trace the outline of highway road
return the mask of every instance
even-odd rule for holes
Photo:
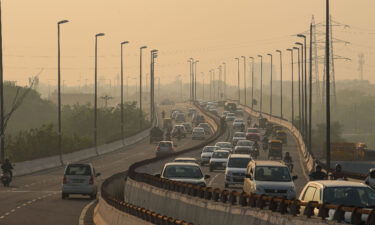
[[[298,179],[295,181],[297,196],[308,181],[308,178],[302,168],[303,164],[300,158],[300,154],[297,148],[296,140],[294,138],[289,132],[288,135],[288,145],[283,147],[283,153],[289,151],[294,161],[294,168],[293,175],[297,175]],[[224,184],[224,170],[219,170],[210,172],[207,166],[202,166],[203,173],[211,176],[207,181],[208,186],[222,188],[220,189],[225,189]],[[165,163],[172,161],[175,158],[170,158],[165,160],[145,166],[139,169],[140,172],[146,172],[152,174],[160,173]],[[216,142],[221,141],[231,141],[232,129],[232,123],[228,123],[228,129],[226,133],[222,136],[214,143],[210,143],[210,145],[215,145]],[[192,152],[181,155],[181,157],[193,157],[197,159],[200,159],[201,148],[196,150]],[[258,159],[262,160],[266,160],[268,152],[266,151],[260,150],[260,156]],[[233,186],[235,187],[225,188],[228,190],[233,190],[242,191],[242,186]],[[244,117],[245,120],[248,116],[246,113]],[[254,124],[257,120],[253,118],[253,122]],[[221,108],[219,113],[223,111]]]
[[[62,200],[61,195],[60,188],[62,181],[64,167],[60,167],[46,171],[40,172],[30,175],[15,178],[10,188],[0,187],[0,225],[77,225],[81,211],[91,200],[81,196],[73,196],[68,200]],[[154,157],[154,145],[149,144],[148,139],[139,143],[119,150],[115,152],[85,161],[92,163],[98,172],[102,174],[98,179],[100,184],[106,178],[116,173],[127,170],[132,163],[149,158]],[[200,141],[192,141],[188,138],[178,141],[177,151],[195,145]],[[173,108],[175,108],[187,110],[192,105],[184,104],[179,104],[175,106],[166,106],[160,107],[160,111],[164,110],[168,113]]]

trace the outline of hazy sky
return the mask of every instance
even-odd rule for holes
[[[192,0],[188,1],[176,0],[28,0],[2,0],[3,22],[5,80],[16,80],[20,83],[25,84],[29,76],[34,75],[44,68],[40,77],[43,82],[56,83],[57,21],[67,18],[71,22],[62,26],[62,75],[67,85],[79,84],[78,81],[91,83],[93,79],[94,53],[94,35],[99,32],[103,32],[107,35],[99,39],[99,76],[114,80],[119,73],[120,59],[120,42],[127,40],[131,42],[126,48],[126,75],[139,76],[139,47],[143,45],[149,46],[145,55],[146,63],[149,64],[149,50],[155,48],[160,50],[156,74],[164,81],[173,80],[179,73],[188,80],[187,58],[193,57],[200,60],[199,71],[207,73],[208,69],[215,68],[222,62],[227,62],[228,77],[233,74],[235,67],[233,58],[242,55],[253,56],[291,47],[298,39],[291,35],[308,30],[312,15],[320,22],[324,20],[325,0]],[[332,13],[334,20],[351,26],[351,28],[335,28],[334,34],[336,38],[350,41],[352,45],[335,44],[335,51],[338,55],[351,58],[351,62],[336,61],[336,79],[358,78],[358,53],[363,52],[365,56],[365,78],[375,81],[375,42],[375,0],[341,0],[332,2]],[[286,63],[290,58],[289,54],[283,58]],[[231,83],[237,83],[236,79],[231,79]],[[285,67],[285,74],[289,69]],[[148,73],[148,64],[145,69]]]

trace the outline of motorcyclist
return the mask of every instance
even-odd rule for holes
[[[294,168],[293,161],[292,157],[291,157],[289,152],[286,152],[283,160],[285,164],[288,164],[286,165],[290,166],[290,170],[293,171],[293,166]]]
[[[367,177],[364,182],[366,184],[372,188],[375,189],[375,168],[371,168],[369,171],[369,175]]]
[[[182,134],[181,129],[177,129],[176,133],[177,131],[176,135],[178,140],[180,140],[182,136]]]
[[[242,123],[240,126],[241,133],[242,132],[246,131],[245,130],[245,125]]]
[[[166,142],[167,141],[171,141],[171,134],[170,129],[168,129],[165,135]]]
[[[247,124],[250,128],[251,122],[251,116],[249,116],[247,120]]]
[[[340,180],[345,180],[347,179],[345,175],[343,174],[342,170],[342,166],[340,164],[336,164],[335,169],[331,174],[331,180],[337,180],[342,179]]]
[[[162,119],[166,118],[165,117],[165,111],[163,110],[161,114],[162,114]]]
[[[268,148],[268,144],[269,140],[267,136],[264,136],[262,141],[263,143],[263,150],[269,149]]]
[[[313,172],[309,174],[310,180],[310,181],[319,180],[323,180],[327,179],[327,175],[326,173],[322,171],[322,167],[319,165],[317,165],[314,172]]]
[[[5,159],[4,163],[2,164],[1,168],[4,174],[5,173],[9,173],[10,177],[13,178],[13,175],[12,170],[14,169],[9,159]]]
[[[259,150],[260,146],[257,140],[255,140],[254,145],[254,149]]]

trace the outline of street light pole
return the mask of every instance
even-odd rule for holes
[[[202,99],[204,102],[205,98],[205,79],[204,72],[201,72],[202,76],[202,84],[203,82],[202,87]]]
[[[61,113],[61,65],[61,43],[60,38],[61,40],[60,33],[60,25],[69,22],[68,20],[62,20],[57,23],[58,33],[58,143],[59,157],[61,165],[65,164],[63,162],[62,154],[63,156],[62,143],[62,132]],[[1,87],[1,92],[3,92],[3,87]],[[3,104],[3,99],[1,99],[1,104]],[[3,143],[3,139],[2,138],[1,143]],[[1,81],[1,86],[2,84],[2,79]],[[3,111],[1,113],[3,116]],[[2,76],[2,71],[1,74]]]
[[[310,24],[310,43],[309,68],[309,114],[308,112],[309,117],[308,128],[309,128],[308,133],[308,138],[309,150],[311,153],[312,149],[312,43],[312,36],[313,26],[314,25]]]
[[[139,77],[140,81],[140,87],[139,98],[140,102],[138,103],[140,103],[139,114],[139,127],[141,130],[143,126],[143,122],[142,120],[143,116],[142,111],[142,50],[146,48],[147,48],[147,46],[144,46],[140,47],[140,79]]]
[[[121,106],[121,138],[124,145],[124,99],[123,86],[124,88],[123,79],[124,72],[123,57],[123,46],[128,43],[130,43],[127,41],[125,41],[121,43],[121,89]]]
[[[150,73],[150,101],[151,121],[153,122],[155,118],[155,99],[154,79],[154,75],[155,71],[154,68],[155,62],[155,58],[157,58],[157,56],[158,50],[154,49],[155,50],[151,50],[151,56]]]
[[[254,106],[253,104],[254,102],[254,95],[253,97],[254,91],[254,58],[252,57],[250,57],[248,58],[252,60],[252,68],[251,83],[252,87],[251,94],[251,107],[253,110]]]
[[[212,100],[212,82],[213,78],[211,77],[213,77],[212,72],[212,70],[210,70],[210,89],[209,87],[210,91],[210,100]]]
[[[304,84],[305,80],[304,79],[304,46],[302,43],[298,42],[295,43],[295,44],[300,46],[301,48],[301,58],[300,62],[301,66],[301,101],[302,105],[301,109],[302,115],[302,123],[301,132],[303,135],[304,141],[306,137],[305,136],[305,98],[304,93],[305,95]]]
[[[304,94],[303,92],[304,98],[304,126],[305,140],[307,140],[307,134],[308,136],[307,129],[308,131],[307,122],[308,118],[307,111],[307,104],[308,106],[307,97],[307,49],[306,36],[302,34],[298,34],[297,36],[304,39],[304,59],[303,63],[304,67]]]
[[[219,73],[218,84],[217,88],[218,90],[217,95],[218,93],[218,100],[221,100],[221,89],[222,91],[221,86],[222,73],[221,64],[218,68]]]
[[[197,85],[197,64],[199,61],[200,60],[196,60],[193,64],[194,72],[193,71],[194,81],[194,101],[198,100],[196,99]]]
[[[94,142],[96,153],[98,156],[97,143],[97,61],[98,43],[98,37],[104,36],[106,34],[102,33],[99,33],[95,35],[95,81],[94,90],[95,94],[94,98]]]
[[[5,159],[5,136],[4,117],[5,117],[4,112],[4,105],[5,107],[4,100],[4,90],[3,86],[4,82],[3,75],[3,55],[2,36],[2,31],[1,6],[1,0],[0,3],[0,143],[0,163],[3,163]]]
[[[294,126],[294,70],[293,49],[287,49],[287,51],[290,51],[291,55],[291,90],[292,88],[291,92],[291,96],[292,112],[292,123]]]
[[[276,52],[280,53],[280,117],[283,118],[283,75],[282,58],[282,51],[280,50],[276,50]]]
[[[296,49],[298,54],[298,100],[299,122],[299,130],[300,132],[302,127],[301,112],[301,81],[301,73],[300,56],[300,48],[296,47],[293,47],[293,49]]]
[[[258,55],[259,58],[260,56],[261,62],[260,75],[261,79],[260,86],[261,84],[260,91],[260,114],[262,114],[262,102],[263,86],[263,57],[262,55]]]
[[[238,74],[238,101],[240,105],[241,103],[241,99],[240,95],[241,97],[240,92],[240,78],[239,63],[239,58],[235,58],[236,61],[237,59],[237,64],[238,64],[237,68]]]
[[[244,65],[244,104],[246,107],[247,101],[247,89],[246,74],[246,58],[245,56],[241,56],[242,59],[243,57]]]
[[[268,54],[266,55],[270,56],[271,63],[270,70],[270,115],[272,115],[272,98],[273,92],[272,94],[273,89],[272,91],[273,87],[272,85],[273,75],[273,58],[272,54]]]
[[[190,101],[192,101],[193,97],[192,98],[193,94],[193,85],[192,87],[193,83],[193,79],[192,70],[192,64],[193,60],[191,57],[187,62],[189,63],[190,79]]]
[[[227,95],[226,88],[227,90],[226,75],[226,63],[225,62],[221,63],[224,65],[224,97],[226,101],[227,99]]]

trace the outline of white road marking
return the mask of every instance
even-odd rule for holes
[[[92,201],[85,206],[81,212],[79,219],[79,225],[84,225],[84,219],[87,212],[90,207],[98,201],[99,200],[94,200]]]
[[[208,186],[211,186],[213,182],[220,174],[219,172],[218,174],[217,174],[212,178],[208,184]]]

